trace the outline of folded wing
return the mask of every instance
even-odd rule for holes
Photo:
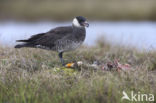
[[[25,40],[17,40],[17,42],[25,42],[22,44],[16,45],[15,48],[28,47],[36,47],[38,45],[44,46],[49,48],[53,48],[54,47],[56,42],[58,41],[56,40],[59,40],[71,34],[72,32],[72,27],[70,26],[66,26],[68,27],[58,27],[54,29],[53,29],[46,33],[42,33],[31,36],[29,39]]]

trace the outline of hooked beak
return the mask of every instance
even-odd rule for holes
[[[86,21],[82,23],[83,26],[88,27],[89,27],[89,23]]]

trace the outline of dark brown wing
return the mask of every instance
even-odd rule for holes
[[[55,46],[56,41],[65,37],[71,34],[73,29],[72,30],[72,26],[68,26],[64,27],[58,27],[49,31],[50,32],[45,33],[44,35],[37,39],[32,42],[33,43],[36,45],[40,45],[52,48],[54,46]]]

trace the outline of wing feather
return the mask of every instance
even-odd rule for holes
[[[56,45],[54,44],[59,40],[71,34],[72,32],[72,27],[70,26],[66,26],[68,27],[58,27],[54,29],[51,30],[44,35],[34,41],[35,46],[36,45],[39,45],[46,46],[51,48]]]

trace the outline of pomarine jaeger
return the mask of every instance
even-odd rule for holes
[[[25,40],[17,40],[17,42],[22,42],[22,43],[15,46],[15,48],[20,48],[24,47],[37,48],[46,49],[56,51],[58,52],[58,55],[62,64],[64,65],[63,54],[64,52],[73,50],[77,48],[84,42],[86,35],[86,31],[85,27],[89,27],[89,25],[86,19],[87,18],[85,18],[81,16],[78,16],[73,19],[72,26],[67,26],[57,27],[45,33],[41,33],[34,35],[29,38]]]

